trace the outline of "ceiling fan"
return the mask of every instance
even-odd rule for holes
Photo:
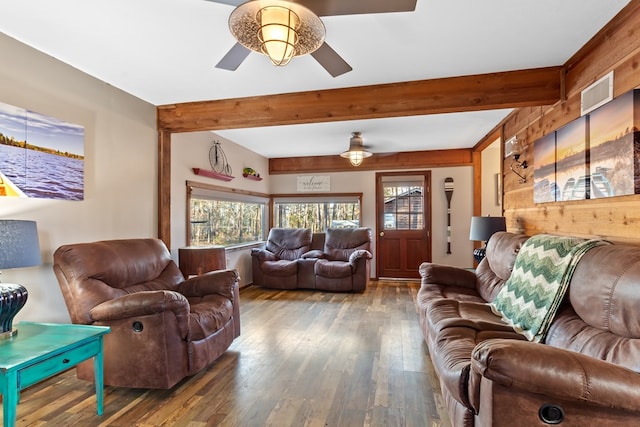
[[[207,0],[216,3],[226,4],[236,7],[230,18],[230,27],[234,19],[242,14],[246,15],[248,10],[261,10],[273,3],[291,5],[292,9],[299,8],[301,13],[305,14],[307,9],[318,20],[323,32],[321,40],[315,40],[320,47],[313,46],[309,52],[293,52],[294,45],[285,39],[285,49],[291,49],[289,58],[282,64],[276,63],[272,56],[272,61],[277,65],[285,65],[290,57],[310,53],[321,66],[334,77],[341,75],[352,70],[351,66],[333,49],[324,40],[324,26],[318,18],[324,16],[331,16],[363,14],[401,12],[414,11],[418,0],[367,0],[297,0],[293,1],[267,0]],[[261,51],[260,45],[254,46],[249,43],[242,44],[238,41],[217,64],[216,68],[234,71],[246,58],[252,50]],[[255,23],[255,28],[250,30],[257,32],[261,29],[260,24]],[[232,29],[232,33],[238,40],[238,36]],[[302,33],[300,39],[306,36]],[[253,38],[258,40],[259,36]]]

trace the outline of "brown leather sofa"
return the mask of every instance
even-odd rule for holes
[[[168,389],[184,378],[200,371],[224,353],[240,332],[238,277],[236,270],[223,270],[208,273],[185,280],[163,242],[157,239],[127,239],[65,245],[55,250],[53,267],[72,321],[77,324],[109,326],[112,331],[104,339],[104,383],[113,386]],[[77,368],[78,378],[93,381],[93,363],[83,362]]]
[[[424,262],[420,267],[422,282],[417,301],[421,327],[436,371],[439,377],[444,400],[454,426],[605,426],[640,425],[640,247],[617,245],[596,246],[584,254],[576,266],[563,301],[543,341],[536,343],[527,340],[493,312],[487,303],[494,299],[511,274],[516,257],[527,237],[501,231],[493,235],[487,246],[486,257],[474,271]]]
[[[277,289],[315,289],[329,291],[364,291],[370,279],[371,247],[372,236],[370,228],[359,228],[329,229],[324,233],[312,233],[310,229],[274,228],[270,230],[265,247],[252,249],[252,263],[253,285]]]

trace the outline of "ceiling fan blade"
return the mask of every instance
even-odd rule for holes
[[[352,67],[341,57],[325,42],[317,50],[311,53],[314,58],[318,62],[334,77],[336,77],[352,70]]]
[[[215,67],[218,68],[233,71],[235,71],[242,62],[244,61],[251,51],[245,47],[238,43],[236,43],[218,63]]]
[[[248,0],[205,0],[211,2],[229,5],[237,7],[243,3],[244,3]]]
[[[319,16],[329,16],[378,13],[401,12],[407,12],[415,10],[417,0],[396,0],[392,1],[386,0],[370,0],[366,1],[360,0],[298,0],[295,2],[303,5],[311,10]]]

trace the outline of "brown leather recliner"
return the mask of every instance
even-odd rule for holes
[[[298,260],[311,249],[312,239],[312,231],[308,228],[295,229],[291,228],[271,228],[264,249],[252,248],[252,266],[253,284],[266,287],[280,289],[298,289]]]
[[[55,250],[53,267],[73,324],[110,326],[111,332],[104,339],[104,381],[107,385],[137,388],[171,388],[182,379],[200,371],[224,353],[240,332],[238,277],[236,270],[224,270],[211,272],[185,280],[163,242],[157,239],[127,239],[65,245]],[[93,381],[93,362],[77,365],[78,378]]]
[[[364,291],[369,281],[370,271],[372,234],[370,228],[347,228],[343,229],[327,229],[324,248],[322,257],[314,265],[315,281],[315,288],[329,290],[341,290]]]

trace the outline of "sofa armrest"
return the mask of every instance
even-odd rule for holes
[[[624,367],[575,352],[539,343],[504,339],[491,339],[476,345],[472,355],[470,384],[469,388],[472,405],[479,409],[480,392],[479,388],[482,377],[506,387],[558,399],[582,402],[595,405],[634,411],[640,410],[640,374]]]
[[[234,291],[239,279],[238,272],[234,269],[222,270],[213,271],[189,278],[179,286],[178,291],[186,297],[201,297],[215,293],[225,297],[232,301],[234,300]]]
[[[254,248],[252,249],[251,250],[251,256],[256,258],[256,259],[262,263],[262,262],[269,261],[274,261],[278,260],[277,256],[273,253],[265,249]]]
[[[319,259],[326,258],[326,256],[322,250],[319,250],[315,249],[317,250],[312,250],[305,253],[301,256],[301,258],[306,259],[312,259],[314,258]]]
[[[138,292],[126,295],[106,301],[96,306],[90,310],[90,315],[94,322],[104,322],[135,317],[155,314],[170,310],[174,311],[177,317],[188,317],[190,308],[187,299],[179,293],[167,290],[161,290],[157,291],[148,291]]]
[[[360,259],[368,260],[366,259],[372,259],[372,255],[369,251],[361,249],[360,250],[356,250],[352,253],[351,254],[349,258],[349,262],[354,268]]]
[[[445,265],[438,264],[427,262],[425,262],[420,265],[419,270],[423,284],[436,284],[446,286],[456,286],[474,289],[476,289],[476,276],[474,272],[467,269]]]

